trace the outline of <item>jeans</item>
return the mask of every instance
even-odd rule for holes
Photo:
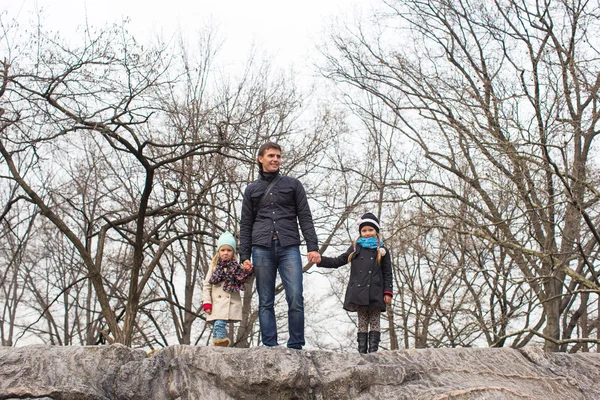
[[[226,331],[227,321],[225,320],[214,320],[213,325],[213,338],[218,339],[224,339],[226,336]]]
[[[278,240],[273,240],[270,248],[256,246],[252,248],[252,259],[256,280],[256,284],[259,300],[259,321],[263,346],[277,346],[277,326],[274,307],[275,297],[275,287],[277,271],[279,272],[285,291],[286,300],[288,305],[288,321],[289,339],[287,344],[289,348],[301,349],[305,343],[304,334],[304,310],[302,262],[298,246],[281,247]]]

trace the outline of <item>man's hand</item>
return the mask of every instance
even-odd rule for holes
[[[245,260],[243,263],[243,267],[246,272],[251,272],[253,268],[253,266],[250,260]]]
[[[318,264],[321,262],[321,256],[318,251],[310,251],[312,252],[308,252],[307,257],[309,262],[312,262]]]

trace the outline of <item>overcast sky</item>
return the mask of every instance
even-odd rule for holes
[[[219,34],[225,41],[220,56],[227,60],[245,61],[252,43],[261,52],[266,53],[279,67],[292,67],[299,73],[310,65],[315,45],[323,36],[323,31],[334,18],[346,18],[357,10],[367,10],[374,0],[314,0],[292,1],[270,0],[187,0],[148,1],[132,0],[0,0],[0,10],[5,10],[10,18],[16,18],[23,27],[35,20],[36,10],[41,12],[44,28],[59,31],[64,37],[75,33],[76,27],[87,23],[93,26],[101,26],[112,23],[118,23],[126,17],[130,20],[130,31],[141,41],[159,34],[165,39],[171,38],[178,29],[191,36],[209,23],[216,26]]]
[[[173,37],[176,32],[181,31],[191,37],[208,24],[215,26],[221,38],[225,40],[220,56],[223,62],[244,64],[247,60],[250,49],[253,44],[259,52],[269,55],[277,67],[286,69],[293,67],[297,78],[313,74],[312,64],[315,54],[315,45],[324,40],[323,32],[335,18],[351,20],[354,13],[367,12],[376,0],[313,0],[293,1],[271,0],[199,0],[195,1],[171,0],[164,1],[146,0],[0,0],[0,12],[4,12],[3,21],[17,20],[22,30],[35,27],[39,14],[44,30],[58,31],[65,40],[79,34],[77,28],[87,25],[101,27],[128,19],[130,31],[138,41],[150,40],[158,34],[166,40]],[[335,324],[343,335],[351,326],[339,302],[331,295],[330,304],[320,304],[339,317]],[[306,288],[313,292],[331,291],[328,281],[316,271],[304,277]]]

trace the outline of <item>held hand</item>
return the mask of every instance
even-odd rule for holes
[[[209,308],[204,311],[209,315],[212,313],[212,308]]]
[[[250,260],[245,260],[243,263],[243,267],[246,272],[251,272],[253,268],[253,266]]]
[[[316,251],[310,251],[312,252],[308,252],[307,257],[309,262],[312,262],[318,264],[321,262],[321,255]]]
[[[392,301],[392,296],[388,295],[390,294],[385,294],[387,295],[384,295],[384,301],[386,305],[390,305]]]

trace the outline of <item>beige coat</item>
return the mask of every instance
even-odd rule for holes
[[[203,304],[212,304],[212,313],[207,315],[207,321],[221,320],[238,321],[242,321],[242,302],[240,292],[228,293],[222,289],[222,282],[217,284],[210,284],[208,281],[212,275],[212,271],[208,271],[203,282],[202,300]],[[251,277],[246,281],[248,282],[253,278]]]

